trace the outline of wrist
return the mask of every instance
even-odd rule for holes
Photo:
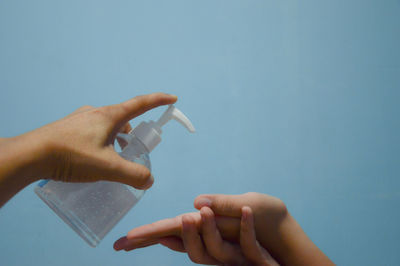
[[[287,212],[287,216],[283,219],[278,231],[279,235],[280,243],[280,251],[278,257],[283,259],[280,261],[286,265],[334,265],[332,261],[315,245],[302,229],[295,219]]]
[[[33,182],[37,180],[35,168],[36,163],[40,157],[40,152],[34,148],[36,145],[31,146],[27,145],[27,141],[23,135],[18,137],[0,139],[0,207],[3,205],[12,197],[25,187]]]
[[[47,152],[46,146],[39,138],[35,137],[33,131],[19,136],[4,139],[0,139],[0,177],[5,181],[26,186],[40,179],[41,176],[45,170],[45,166],[44,163]]]

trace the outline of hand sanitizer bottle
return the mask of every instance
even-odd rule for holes
[[[50,180],[43,180],[35,188],[35,193],[61,218],[92,247],[96,247],[104,237],[141,198],[144,194],[144,190],[138,190],[124,184],[114,182],[102,181],[91,183],[68,183]],[[142,164],[151,170],[149,154],[161,141],[162,126],[172,119],[176,120],[193,133],[195,130],[188,118],[180,111],[171,104],[157,122],[151,121],[141,123],[128,134],[118,134],[118,138],[127,144],[122,150],[120,155],[127,160]]]

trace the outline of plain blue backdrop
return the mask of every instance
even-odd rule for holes
[[[0,264],[5,266],[38,265],[192,265],[186,255],[157,246],[125,253],[112,251],[113,242],[133,227],[193,210],[193,199],[200,193],[236,194],[251,191],[267,193],[281,198],[312,240],[339,265],[398,265],[400,260],[399,246],[400,230],[400,120],[400,0],[347,0],[325,1],[317,0],[295,1],[276,0],[250,1],[191,0],[172,1],[85,1],[5,0],[0,2],[0,136],[7,137],[18,135],[63,117],[82,105],[100,106],[117,103],[140,94],[162,91],[179,95],[177,106],[191,119],[197,130],[195,135],[188,134],[178,123],[170,123],[165,129],[162,143],[151,153],[155,183],[140,202],[106,237],[97,248],[91,248],[54,214],[33,192],[33,184],[22,191],[0,210]],[[132,123],[145,119],[156,119],[165,107],[146,114]]]

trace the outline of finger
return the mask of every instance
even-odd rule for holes
[[[135,228],[128,232],[127,237],[128,239],[143,238],[143,239],[150,238],[160,238],[168,236],[181,236],[182,221],[181,217],[184,215],[190,215],[194,219],[196,224],[196,228],[201,229],[201,217],[199,212],[193,212],[191,213],[186,213],[173,218],[169,218],[158,221]],[[234,241],[239,239],[240,231],[240,219],[231,217],[217,216],[215,218],[217,227],[224,239]]]
[[[257,241],[256,236],[254,225],[254,217],[252,211],[250,207],[246,206],[242,208],[242,213],[240,235],[240,243],[241,249],[245,257],[255,265],[266,265],[264,266],[279,265],[272,257],[267,250],[260,246],[259,242]]]
[[[241,208],[244,204],[242,195],[232,195],[216,194],[211,195],[201,195],[196,198],[194,202],[195,209],[200,209],[205,206],[206,206],[212,209],[214,213],[224,216],[237,217],[241,217]]]
[[[129,122],[127,122],[119,131],[119,133],[129,134],[132,130],[132,128]],[[128,144],[128,142],[123,138],[119,138],[117,134],[117,136],[116,139],[122,151]]]
[[[127,244],[128,241],[126,237],[121,237],[121,238],[114,242],[113,246],[114,250],[118,251],[123,249],[128,246]]]
[[[121,238],[114,243],[114,247],[116,250],[127,249],[134,249],[147,243],[153,243],[154,240],[157,239],[170,238],[182,235],[181,234],[182,222],[182,215],[175,217],[162,220],[135,228],[128,232],[127,236]],[[185,214],[191,216],[195,220],[196,226],[198,229],[201,220],[199,212]]]
[[[176,217],[172,218],[165,219],[149,224],[138,227],[133,229],[129,231],[127,235],[128,239],[141,238],[160,238],[168,236],[181,236],[181,229],[182,227],[181,218],[183,214]],[[233,242],[238,241],[240,234],[240,219],[231,217],[217,216],[215,218],[217,227],[220,232],[221,236],[225,239]],[[196,226],[200,231],[201,225],[201,217],[199,212],[194,212],[190,213],[186,213],[185,215],[191,215],[196,222]]]
[[[154,238],[148,239],[136,239],[130,240],[125,237],[121,237],[121,238],[116,241],[115,241],[113,246],[116,251],[118,251],[123,250],[128,251],[139,248],[147,247],[152,245],[159,244],[158,239],[152,239]]]
[[[158,244],[158,240],[157,239],[153,239],[151,240],[139,243],[135,244],[137,245],[132,245],[124,248],[125,251],[130,251],[135,249],[142,248]]]
[[[149,170],[149,169],[142,165],[124,159],[115,152],[113,148],[108,149],[98,156],[102,155],[102,159],[103,163],[100,163],[92,167],[92,171],[96,173],[103,180],[111,181],[116,182],[123,183],[138,189],[146,189],[152,186],[154,179]]]
[[[239,243],[240,231],[240,219],[238,218],[229,217],[225,216],[215,216],[215,219],[218,230],[220,233],[223,239],[233,242]]]
[[[121,237],[121,238],[114,242],[113,248],[117,251],[124,250],[128,251],[131,250],[138,248],[144,247],[156,244],[158,244],[158,241],[155,239],[135,239],[134,241],[130,240],[129,240],[125,237]]]
[[[270,212],[274,212],[282,216],[286,216],[287,210],[285,204],[279,199],[275,197],[269,195],[253,192],[249,192],[243,194],[237,195],[211,194],[200,195],[195,199],[194,204],[195,209],[201,209],[201,207],[206,206],[210,207],[214,212],[215,214],[225,216],[236,217],[241,218],[241,208],[244,206],[251,206],[256,214],[259,209],[269,210]]]
[[[200,211],[201,216],[202,220],[202,237],[208,252],[214,258],[223,263],[230,264],[239,265],[245,262],[244,257],[242,256],[239,248],[226,241],[223,240],[217,228],[216,223],[214,218],[214,214],[211,209],[207,207],[203,207]]]
[[[127,239],[144,238],[160,238],[170,236],[181,236],[182,220],[182,215],[176,217],[172,218],[165,219],[149,224],[145,225],[135,228],[128,232]],[[196,228],[199,227],[201,220],[200,214],[198,212],[189,213],[185,214],[191,216],[193,220],[194,220],[196,224]]]
[[[171,235],[178,235],[181,225],[181,220],[176,218],[170,218],[162,220],[135,228],[128,232],[127,237],[128,239],[143,238],[156,238],[163,237]]]
[[[167,247],[172,250],[179,252],[186,252],[182,239],[178,237],[172,236],[168,237],[160,238],[159,240],[159,244],[160,244]]]
[[[167,94],[163,93],[155,93],[151,94],[138,96],[122,103],[106,107],[109,108],[115,120],[116,124],[124,124],[133,118],[138,116],[144,113],[149,110],[162,105],[174,104],[177,100],[177,96]]]
[[[187,252],[189,257],[194,263],[203,264],[218,264],[219,262],[208,254],[205,248],[204,248],[202,240],[196,227],[196,223],[194,219],[188,215],[182,215],[182,238],[186,252]]]
[[[154,240],[156,239],[138,239],[130,240],[125,236],[114,242],[113,248],[117,251],[125,249],[126,251],[135,249],[141,247],[157,244],[158,243]]]
[[[132,128],[129,122],[128,122],[120,129],[120,133],[124,133],[127,134],[131,132],[132,130]]]

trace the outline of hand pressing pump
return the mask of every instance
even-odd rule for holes
[[[138,190],[123,184],[113,182],[103,181],[92,183],[68,183],[50,180],[42,180],[35,189],[36,194],[61,218],[92,247],[96,247],[103,238],[141,198],[145,191],[143,190]],[[123,148],[120,155],[127,160],[141,164],[151,170],[151,166],[149,154],[161,141],[162,127],[171,120],[176,120],[186,128],[189,132],[194,133],[195,129],[189,119],[179,110],[175,106],[170,105],[157,122],[152,121],[142,122],[128,134],[118,134],[117,137],[120,143],[124,143]]]

